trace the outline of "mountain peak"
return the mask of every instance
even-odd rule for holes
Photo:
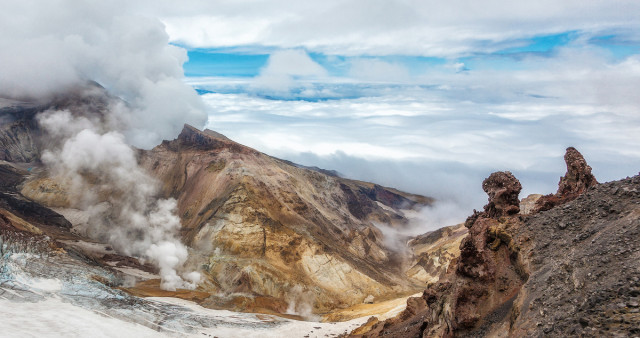
[[[206,129],[203,131],[186,123],[181,132],[175,140],[169,141],[164,141],[162,145],[166,146],[174,150],[180,150],[190,148],[201,150],[220,150],[227,149],[233,152],[248,153],[253,152],[258,153],[253,149],[249,148],[231,140],[225,136],[212,130]]]

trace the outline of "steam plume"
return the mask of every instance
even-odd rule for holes
[[[148,258],[159,267],[162,280],[161,287],[168,290],[179,288],[193,288],[198,281],[200,276],[196,273],[187,274],[185,280],[179,276],[177,270],[181,268],[188,256],[187,249],[175,236],[181,226],[179,217],[174,213],[177,205],[175,199],[155,199],[158,187],[157,182],[139,167],[133,149],[125,143],[125,137],[117,131],[105,131],[100,124],[85,117],[74,117],[69,111],[50,111],[39,115],[39,123],[49,134],[57,136],[59,146],[43,151],[42,160],[54,176],[68,187],[68,201],[72,207],[86,211],[90,217],[83,230],[87,236],[105,241],[113,245],[115,249],[124,254]]]
[[[151,148],[164,139],[171,139],[179,133],[185,122],[202,128],[208,119],[203,104],[194,90],[183,83],[183,64],[187,59],[186,50],[169,44],[169,38],[162,23],[157,19],[133,15],[127,2],[117,0],[104,2],[63,0],[46,1],[26,0],[3,4],[0,18],[0,96],[22,99],[45,99],[88,81],[95,81],[107,89],[111,95],[117,96],[127,102],[127,109],[112,111],[119,122],[118,130],[124,135],[128,144],[142,148]]]
[[[45,101],[93,81],[105,88],[112,97],[107,99],[108,106],[98,114],[90,109],[77,109],[72,112],[56,110],[39,115],[40,126],[53,138],[41,159],[49,167],[51,174],[62,179],[68,188],[70,205],[89,214],[89,221],[85,230],[89,236],[107,241],[122,253],[148,258],[159,267],[162,280],[162,288],[193,287],[200,277],[196,272],[180,276],[179,272],[188,255],[186,247],[175,237],[181,220],[175,215],[176,201],[172,199],[156,199],[157,183],[138,166],[135,152],[131,147],[149,148],[178,134],[185,122],[202,128],[207,119],[203,104],[194,90],[183,83],[182,65],[187,59],[185,49],[170,45],[162,23],[156,19],[132,15],[128,2],[117,0],[105,2],[64,0],[40,1],[26,0],[3,4],[0,20],[0,97]]]

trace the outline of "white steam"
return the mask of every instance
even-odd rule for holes
[[[120,253],[146,258],[152,261],[160,270],[162,288],[168,290],[179,288],[194,288],[200,278],[198,272],[185,274],[182,278],[178,273],[188,256],[187,248],[175,237],[181,226],[179,217],[175,213],[177,205],[175,199],[157,199],[158,183],[139,166],[134,150],[125,142],[125,138],[120,132],[103,130],[99,121],[93,121],[86,117],[73,117],[69,111],[50,111],[39,115],[39,122],[42,128],[53,136],[52,148],[43,152],[42,160],[51,171],[51,175],[68,186],[68,199],[71,207],[86,211],[90,215],[84,230],[87,236],[108,242]]]
[[[48,1],[25,0],[3,3],[0,19],[0,96],[46,102],[52,98],[63,96],[71,90],[77,91],[91,81],[98,83],[111,95],[107,108],[96,111],[82,99],[69,111],[51,111],[40,116],[39,122],[52,138],[41,159],[69,188],[68,199],[72,207],[85,211],[90,216],[85,229],[88,236],[106,241],[122,253],[147,258],[159,267],[162,280],[162,288],[194,287],[200,278],[196,272],[180,276],[181,268],[188,256],[187,249],[175,236],[181,226],[179,217],[175,215],[176,201],[156,199],[158,183],[138,166],[135,151],[130,147],[151,148],[164,139],[174,138],[186,123],[202,128],[207,120],[204,106],[194,89],[183,83],[183,64],[187,59],[186,50],[171,45],[163,24],[158,19],[135,15],[135,3],[119,0],[100,2],[84,0],[56,0]]]
[[[409,219],[409,223],[403,227],[393,227],[385,224],[375,223],[376,227],[382,232],[384,245],[389,249],[398,252],[404,252],[408,250],[407,243],[411,238],[420,235],[445,227],[462,223],[470,213],[466,208],[462,207],[456,202],[448,200],[439,200],[430,205],[417,210],[403,210],[404,216]]]
[[[411,234],[415,236],[439,229],[443,227],[459,224],[465,221],[466,217],[472,213],[469,209],[462,206],[457,202],[450,200],[438,200],[431,205],[426,206],[414,212],[404,211],[405,215],[410,219]]]
[[[313,314],[313,308],[315,301],[315,296],[312,291],[306,290],[300,285],[296,285],[286,294],[285,299],[288,303],[288,307],[286,313],[300,316],[307,320],[312,321],[317,321],[320,319],[317,315]]]
[[[125,99],[128,108],[113,112],[120,123],[118,130],[125,136],[127,143],[142,148],[149,148],[158,144],[161,140],[174,138],[186,123],[202,128],[207,120],[204,107],[196,92],[183,83],[183,64],[188,58],[184,49],[169,44],[169,38],[162,23],[156,19],[132,15],[131,4],[120,0],[102,2],[90,1],[61,0],[49,1],[24,0],[3,4],[0,18],[0,97],[45,99],[54,94],[64,93],[67,89],[93,80],[106,88],[110,94]]]

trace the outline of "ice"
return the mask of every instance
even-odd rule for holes
[[[90,337],[94,338],[103,337],[149,337],[168,336],[142,325],[124,321],[77,306],[64,302],[59,299],[49,298],[43,301],[31,303],[27,302],[18,303],[4,299],[0,301],[0,336],[5,337]]]
[[[0,260],[0,336],[5,337],[204,337],[289,337],[323,337],[349,332],[364,323],[368,317],[337,323],[323,323],[293,320],[271,315],[242,313],[204,308],[193,302],[175,298],[138,298],[98,281],[111,285],[122,285],[124,276],[128,275],[109,267],[102,267],[81,257],[67,254],[43,255],[21,252],[7,252]],[[96,245],[94,249],[102,249]]]

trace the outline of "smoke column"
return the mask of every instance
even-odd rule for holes
[[[40,125],[52,138],[41,158],[52,175],[61,180],[68,189],[69,206],[82,210],[90,216],[86,231],[89,236],[109,242],[120,252],[149,259],[159,268],[162,279],[161,288],[170,290],[181,287],[194,287],[200,277],[197,272],[181,274],[182,266],[187,259],[187,249],[177,238],[176,234],[181,225],[179,217],[175,213],[176,201],[172,199],[156,199],[158,183],[139,167],[132,147],[149,148],[178,134],[185,122],[201,128],[207,119],[203,104],[194,90],[183,83],[183,64],[187,59],[185,50],[169,44],[163,24],[156,19],[133,15],[127,3],[119,0],[102,2],[61,0],[43,1],[26,0],[3,3],[0,20],[0,97],[45,102],[72,90],[82,89],[88,97],[101,96],[109,104],[98,114],[93,111],[52,110],[41,114],[38,118]],[[94,81],[106,89],[110,97],[95,88],[87,87],[88,81]]]

